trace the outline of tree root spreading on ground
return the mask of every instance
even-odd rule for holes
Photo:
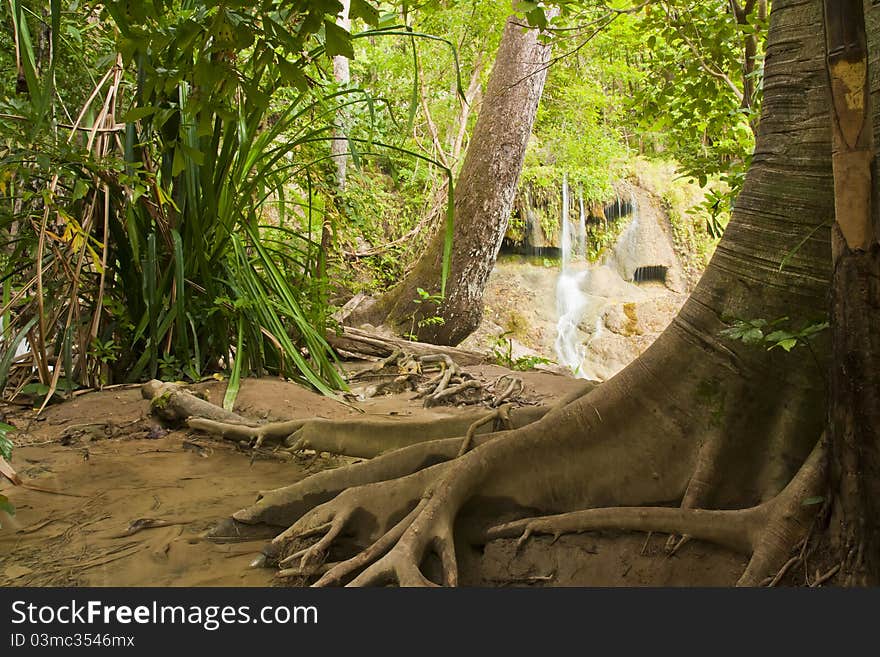
[[[398,393],[413,389],[417,394],[417,398],[423,398],[425,408],[443,404],[474,405],[481,404],[494,408],[524,392],[523,380],[511,375],[504,375],[489,385],[485,385],[466,372],[446,353],[415,355],[402,349],[396,349],[391,355],[349,376],[350,382],[374,379],[383,379],[380,383],[369,386],[362,394],[367,398],[389,393]],[[436,371],[435,375],[426,381],[421,380],[424,376]]]
[[[239,528],[251,524],[286,528],[267,545],[255,565],[279,565],[279,576],[316,578],[316,586],[343,584],[353,586],[396,583],[402,586],[457,585],[459,576],[453,534],[461,508],[478,495],[509,500],[520,510],[547,508],[546,503],[532,497],[545,494],[541,487],[519,485],[489,475],[513,463],[536,478],[543,474],[528,468],[529,454],[551,453],[549,468],[570,467],[566,461],[552,467],[554,428],[570,420],[571,404],[596,399],[590,405],[600,426],[611,413],[588,386],[553,407],[516,409],[505,403],[488,413],[475,412],[435,421],[367,420],[336,421],[313,419],[249,426],[228,420],[189,418],[189,427],[248,442],[271,440],[295,449],[318,447],[371,460],[315,474],[287,487],[260,493],[257,503],[236,513],[212,532],[214,538],[239,535]],[[796,475],[778,495],[755,507],[738,510],[716,510],[654,506],[605,506],[540,517],[525,518],[474,532],[475,543],[519,535],[519,546],[532,535],[606,530],[667,532],[715,542],[752,556],[738,584],[758,586],[783,568],[794,546],[802,541],[816,509],[803,501],[822,492],[827,448],[822,440]],[[179,418],[195,407],[200,413],[207,403],[181,391],[152,385],[151,392],[165,396],[162,410]],[[435,582],[420,569],[428,554],[437,556],[442,572]],[[599,466],[592,474],[599,484],[609,474]],[[682,496],[689,478],[681,478]],[[227,412],[208,412],[215,419]],[[438,385],[452,368],[446,366]]]
[[[773,499],[758,506],[741,510],[710,510],[686,508],[638,507],[632,508],[624,507],[589,509],[551,516],[515,521],[491,528],[486,534],[486,540],[518,536],[518,549],[534,534],[551,534],[555,537],[567,533],[608,530],[621,530],[678,533],[693,538],[709,541],[751,555],[750,563],[737,584],[742,587],[759,585],[768,571],[778,567],[779,571],[770,584],[775,585],[799,557],[785,561],[794,546],[804,542],[816,511],[803,503],[822,491],[825,484],[828,447],[823,438],[818,442],[810,457],[787,487]]]

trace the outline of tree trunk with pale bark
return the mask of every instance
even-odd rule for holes
[[[445,233],[441,227],[406,278],[371,307],[355,311],[348,323],[388,323],[403,333],[412,334],[421,341],[447,345],[457,345],[478,326],[483,314],[483,294],[507,228],[517,184],[547,73],[550,48],[540,42],[537,30],[524,28],[521,20],[513,16],[508,19],[483,100],[482,108],[469,144],[455,190],[453,249],[444,300],[440,306],[420,301],[419,287],[434,295],[440,295]],[[443,320],[426,320],[432,317],[439,317]]]

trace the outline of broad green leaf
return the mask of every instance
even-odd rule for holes
[[[771,333],[766,336],[766,341],[772,343],[778,343],[790,339],[797,337],[786,331],[779,330]]]
[[[786,351],[786,352],[790,352],[793,348],[797,346],[798,342],[797,338],[790,338],[778,342],[769,348],[780,347]]]
[[[147,106],[142,107],[135,107],[127,111],[120,117],[120,121],[126,123],[131,123],[152,115],[158,111],[159,107]]]
[[[325,50],[328,56],[333,57],[338,55],[343,56],[349,59],[354,59],[354,52],[351,40],[351,36],[349,32],[330,20],[324,19],[325,37]]]
[[[758,328],[751,328],[743,333],[742,340],[747,343],[758,343],[762,341],[764,336],[762,331]]]
[[[307,91],[309,86],[307,77],[299,66],[292,64],[280,55],[277,62],[281,76],[284,82],[302,92]]]
[[[76,201],[81,199],[85,196],[89,189],[89,185],[85,181],[81,179],[77,179],[74,185],[72,196],[72,201]]]
[[[349,14],[351,18],[359,18],[365,21],[368,25],[377,26],[379,22],[379,10],[368,0],[351,0]]]
[[[543,29],[547,27],[548,23],[544,9],[539,7],[527,13],[526,16],[528,21],[531,26]]]

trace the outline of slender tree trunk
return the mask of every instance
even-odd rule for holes
[[[347,120],[346,111],[343,107],[337,113],[337,128],[334,132],[331,144],[331,152],[337,168],[337,184],[339,193],[344,192],[346,182],[348,158],[348,146],[345,135]],[[333,58],[334,77],[337,84],[345,88],[350,82],[350,68],[348,58],[338,55]],[[344,8],[337,19],[337,24],[347,31],[351,31],[351,21],[349,17],[350,5],[350,0],[341,0]]]
[[[345,108],[340,108],[337,112],[336,121],[337,125],[332,134],[331,149],[332,158],[336,166],[336,201],[338,202],[345,190],[347,172],[349,147],[346,138],[346,128],[347,120]],[[333,236],[332,213],[325,212],[322,224],[320,247],[316,274],[319,279],[325,277],[327,272],[327,257],[332,247]],[[350,71],[348,58],[338,55],[333,57],[334,79],[342,88],[350,83]],[[349,17],[350,0],[341,0],[343,8],[337,18],[337,24],[348,32],[351,28],[351,21]]]
[[[397,286],[371,307],[352,315],[351,322],[388,323],[401,330],[414,333],[420,341],[457,345],[478,326],[483,314],[483,293],[506,231],[515,191],[547,73],[549,47],[539,42],[537,30],[523,28],[520,19],[512,16],[508,19],[475,128],[456,187],[454,218],[454,247],[444,301],[441,306],[413,303],[420,298],[417,287],[439,295],[444,245],[444,231],[438,232],[409,275]],[[436,314],[443,320],[419,324],[426,318]]]
[[[756,34],[746,34],[743,38],[743,60],[742,64],[743,72],[743,96],[740,107],[747,110],[751,108],[754,100],[755,92],[754,74],[758,49],[758,40]],[[756,5],[756,0],[748,0],[744,5],[740,5],[738,0],[730,0],[731,9],[737,24],[741,26],[749,26],[749,18]]]
[[[831,93],[836,222],[832,231],[832,363],[830,379],[829,427],[833,456],[833,491],[836,496],[831,531],[837,536],[846,584],[880,585],[880,248],[873,200],[876,194],[875,157],[865,11],[862,0],[826,0],[827,62]]]

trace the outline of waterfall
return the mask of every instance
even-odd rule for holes
[[[586,253],[585,245],[586,241],[585,218],[582,195],[580,199],[580,214],[578,227],[575,232],[576,242],[573,249],[572,238],[572,228],[569,216],[569,189],[567,176],[563,176],[562,189],[561,235],[560,245],[561,253],[561,268],[557,281],[556,291],[557,323],[557,335],[555,346],[558,362],[572,370],[575,376],[583,378],[582,363],[584,355],[584,349],[579,334],[578,326],[588,303],[588,299],[581,289],[583,280],[589,273],[585,270],[577,270],[572,267],[573,256]]]

